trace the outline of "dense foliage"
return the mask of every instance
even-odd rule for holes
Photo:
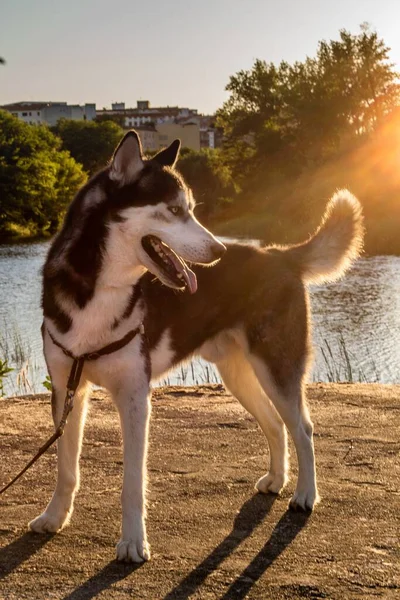
[[[61,150],[61,141],[44,126],[34,127],[24,123],[4,110],[0,113],[0,239],[14,230],[20,233],[22,229],[30,234],[51,233],[57,229],[66,207],[86,178],[81,166],[77,164],[67,151]]]
[[[198,152],[185,148],[181,152],[177,167],[192,190],[197,203],[196,214],[200,217],[204,219],[210,218],[219,209],[228,202],[231,202],[236,194],[236,190],[229,167],[222,162],[219,151],[205,148]]]
[[[363,28],[360,34],[354,36],[342,29],[339,41],[320,42],[316,57],[290,65],[284,61],[278,66],[257,59],[251,71],[242,71],[231,77],[226,89],[230,92],[230,98],[218,112],[219,123],[223,126],[227,137],[227,148],[245,142],[253,148],[248,157],[253,165],[268,158],[272,165],[280,165],[290,174],[300,172],[304,167],[317,166],[344,149],[353,141],[371,133],[387,114],[399,105],[400,91],[397,74],[388,60],[389,50],[375,32]],[[243,162],[241,152],[228,158],[235,164],[235,158],[239,159],[240,166],[237,175],[241,175]]]
[[[363,25],[359,34],[354,35],[342,29],[338,40],[319,42],[316,56],[290,65],[284,61],[279,66],[257,59],[251,70],[239,72],[231,77],[226,89],[231,95],[217,114],[218,122],[225,130],[225,142],[221,154],[223,163],[231,169],[233,178],[241,191],[230,214],[223,213],[224,222],[234,216],[227,229],[222,222],[220,230],[227,233],[231,224],[234,231],[253,235],[262,233],[259,228],[261,222],[266,241],[291,241],[295,231],[304,236],[302,226],[310,228],[310,221],[318,221],[328,196],[339,186],[348,186],[362,199],[377,240],[377,229],[384,223],[375,221],[374,216],[382,216],[382,201],[392,205],[395,196],[399,199],[398,164],[388,170],[393,151],[399,153],[400,127],[397,116],[400,104],[400,88],[397,74],[389,60],[389,49],[376,34]],[[374,163],[365,149],[373,147],[381,152],[373,151]],[[248,212],[250,208],[256,215],[252,224]],[[393,217],[399,223],[399,208]]]
[[[51,129],[55,134],[61,138],[64,149],[69,151],[72,157],[78,162],[82,164],[84,169],[91,175],[105,166],[110,159],[123,134],[122,128],[112,121],[108,120],[98,122],[82,121],[77,121],[62,119]]]

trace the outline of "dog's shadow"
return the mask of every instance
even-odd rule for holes
[[[0,549],[0,581],[29,559],[48,543],[49,543],[56,534],[37,534],[30,532],[26,532],[6,546]],[[121,563],[113,560],[100,571],[66,596],[63,600],[89,600],[95,597],[103,591],[107,589],[113,584],[125,578],[142,565]]]
[[[63,597],[63,600],[90,600],[95,597],[103,591],[106,590],[114,584],[124,579],[145,564],[123,563],[114,560],[109,563],[106,566],[69,594]]]
[[[20,536],[20,537],[4,547],[0,549],[0,580],[4,578],[35,554],[53,538],[55,534],[46,534],[40,535],[30,532],[26,532]]]
[[[232,530],[229,534],[212,552],[171,591],[162,600],[186,600],[203,584],[206,579],[254,530],[260,524],[271,509],[276,497],[275,495],[256,494],[243,505],[234,522]],[[276,525],[269,539],[251,562],[236,579],[220,600],[241,599],[245,598],[251,588],[255,583],[294,539],[307,522],[309,514],[295,512],[287,510]]]
[[[231,554],[235,549],[262,521],[269,512],[276,498],[276,495],[268,495],[256,494],[243,505],[235,519],[231,533],[213,550],[211,554],[169,593],[164,600],[175,600],[179,598],[188,598],[204,581],[211,572],[218,568],[221,562]],[[113,560],[101,570],[68,595],[62,600],[90,600],[115,583],[125,578],[142,565],[122,564]]]
[[[216,570],[255,529],[263,520],[270,511],[276,498],[274,495],[257,494],[244,503],[234,521],[232,530],[204,560],[196,567],[172,590],[165,596],[163,600],[184,600],[189,598],[204,582],[211,573]],[[249,564],[231,585],[220,600],[234,599],[244,599],[251,588],[276,559],[288,546],[307,523],[309,514],[286,511],[275,527],[268,541]],[[131,574],[143,565],[120,563],[114,560],[62,599],[65,600],[90,600]],[[6,576],[37,552],[53,538],[53,534],[37,535],[28,532],[0,550],[0,580]]]

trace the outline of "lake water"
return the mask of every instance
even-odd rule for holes
[[[314,381],[357,381],[391,383],[400,383],[400,257],[380,256],[371,258],[360,259],[343,280],[335,284],[311,287],[311,295],[314,330],[313,334],[315,353],[314,368],[310,379]],[[48,247],[48,243],[41,243],[0,246],[0,359],[9,358],[9,364],[17,368],[4,380],[6,393],[12,394],[43,391],[42,383],[46,376],[40,332],[42,318],[40,306],[41,281],[40,272]],[[210,365],[198,360],[188,368],[179,369],[168,377],[168,383],[187,383],[219,380]]]

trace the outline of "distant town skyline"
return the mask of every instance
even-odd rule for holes
[[[0,66],[0,104],[22,101],[63,101],[73,104],[96,103],[98,108],[110,107],[112,102],[125,102],[127,107],[136,106],[136,100],[149,100],[153,106],[176,106],[196,108],[202,113],[210,114],[220,107],[228,96],[224,89],[231,75],[243,69],[250,69],[257,57],[275,63],[285,60],[291,63],[315,55],[318,40],[338,38],[339,29],[345,28],[356,34],[361,23],[368,22],[391,49],[390,59],[400,71],[400,38],[398,31],[400,4],[395,0],[338,0],[331,2],[320,0],[282,0],[278,3],[267,0],[171,0],[164,2],[157,0],[144,4],[135,0],[120,0],[115,4],[100,0],[71,0],[67,3],[56,3],[52,0],[6,0],[2,2],[0,26],[0,55],[7,63]]]

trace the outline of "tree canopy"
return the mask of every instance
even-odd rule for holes
[[[398,203],[400,195],[399,168],[394,166],[392,156],[398,154],[400,138],[400,91],[399,76],[390,60],[390,50],[382,39],[365,24],[356,35],[341,29],[337,40],[319,42],[315,56],[293,64],[282,62],[278,65],[257,59],[251,69],[241,71],[231,76],[226,88],[230,95],[217,114],[217,123],[224,128],[225,138],[220,155],[224,165],[228,167],[240,191],[230,212],[222,211],[219,226],[220,233],[239,233],[258,236],[263,232],[265,241],[284,242],[295,241],[307,234],[320,217],[329,195],[338,187],[349,187],[363,201],[367,222],[366,248],[370,251],[400,248],[392,232],[400,226]],[[388,226],[385,206],[396,222],[396,226]],[[394,200],[398,209],[393,212]]]
[[[177,168],[182,174],[188,184],[192,188],[197,204],[197,214],[203,218],[209,217],[218,210],[220,204],[229,200],[235,195],[236,191],[229,167],[223,164],[218,151],[213,150],[206,148],[197,152],[188,148],[184,148],[181,153],[177,166]]]
[[[4,236],[9,230],[11,224],[27,228],[31,233],[54,232],[58,227],[66,207],[72,199],[78,188],[87,180],[84,172],[67,151],[61,149],[61,141],[44,126],[31,126],[19,120],[8,112],[0,110],[0,235]]]
[[[219,124],[225,128],[227,159],[235,168],[237,176],[248,175],[243,163],[243,144],[247,149],[247,158],[255,165],[268,158],[270,167],[283,169],[290,174],[297,174],[305,167],[319,165],[357,140],[373,132],[386,116],[400,102],[400,90],[398,76],[389,60],[389,49],[377,34],[364,25],[359,34],[354,35],[344,29],[340,31],[339,40],[323,41],[319,42],[316,56],[291,65],[282,61],[278,66],[258,59],[250,70],[239,72],[231,77],[226,89],[231,95],[217,114]]]
[[[110,120],[98,121],[77,121],[62,119],[51,130],[62,139],[62,147],[70,152],[71,156],[78,162],[82,164],[84,169],[91,175],[105,166],[110,159],[123,134],[122,128],[117,124]]]

